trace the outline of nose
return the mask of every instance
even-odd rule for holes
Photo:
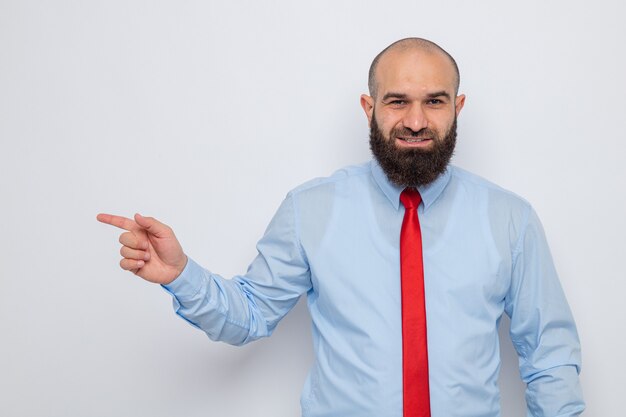
[[[428,121],[420,103],[412,103],[407,109],[402,121],[404,127],[410,129],[414,132],[417,132],[422,129],[428,126]]]

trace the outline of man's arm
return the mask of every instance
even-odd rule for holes
[[[176,313],[195,326],[201,329],[213,340],[219,340],[235,345],[241,345],[271,334],[282,317],[287,314],[296,303],[300,296],[311,288],[310,271],[297,234],[295,211],[292,197],[288,196],[283,202],[257,245],[258,254],[244,275],[236,276],[229,280],[200,267],[191,258],[181,276],[164,288],[173,295]]]
[[[529,416],[538,417],[553,417],[578,416],[585,408],[579,381],[580,363],[580,345],[574,321],[558,278],[541,224],[535,212],[530,208],[526,225],[513,252],[513,269],[511,287],[505,301],[505,311],[511,318],[510,335],[519,356],[521,377],[527,385],[526,396]]]
[[[135,221],[117,216],[99,215],[97,220],[129,230],[119,238],[123,246],[121,252],[124,257],[120,263],[122,267],[149,281],[161,284],[173,297],[174,308],[177,314],[194,326],[204,331],[211,339],[239,345],[270,335],[280,320],[295,304],[301,294],[307,292],[311,286],[309,267],[300,245],[295,222],[295,212],[292,199],[289,195],[281,205],[257,246],[258,254],[245,275],[235,277],[229,280],[200,267],[197,263],[185,256],[170,228],[150,218],[150,229],[142,216],[135,216]],[[152,231],[160,231],[162,239],[169,239],[165,248],[152,235]],[[179,262],[171,266],[163,260],[175,259]]]

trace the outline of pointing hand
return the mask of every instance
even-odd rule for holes
[[[136,275],[150,282],[166,285],[170,283],[180,275],[187,263],[187,257],[184,253],[180,244],[170,227],[151,217],[145,217],[135,213],[134,220],[119,216],[107,214],[98,214],[97,220],[103,223],[109,224],[125,230],[120,236],[119,240],[122,245],[120,252],[123,258],[119,263],[122,269],[131,271]]]

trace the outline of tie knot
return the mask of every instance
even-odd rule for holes
[[[402,203],[406,209],[417,209],[417,208],[422,200],[420,195],[418,191],[414,188],[407,188],[400,194],[400,199]]]

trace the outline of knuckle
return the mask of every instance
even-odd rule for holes
[[[120,243],[125,244],[128,242],[129,237],[129,233],[127,232],[120,234],[119,241]]]
[[[126,246],[122,246],[120,249],[120,255],[124,257],[124,258],[128,258],[131,257],[132,253],[132,251]]]

